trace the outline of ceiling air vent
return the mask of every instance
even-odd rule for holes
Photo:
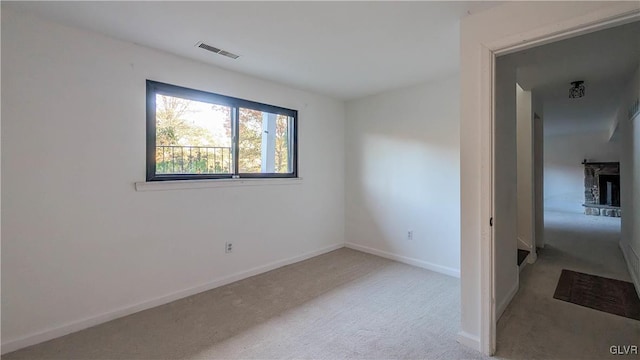
[[[198,47],[214,53],[228,57],[234,59],[236,59],[240,56],[229,52],[215,47],[207,44],[203,42],[199,42],[195,45]]]

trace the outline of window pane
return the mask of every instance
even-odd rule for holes
[[[291,131],[292,117],[244,108],[239,108],[239,173],[292,173],[291,158]]]
[[[231,107],[190,100],[177,97],[156,94],[156,174],[232,174],[231,127]]]
[[[291,173],[292,171],[290,160],[292,154],[289,152],[291,151],[290,140],[292,118],[284,115],[278,115],[276,119],[275,160],[275,173]]]

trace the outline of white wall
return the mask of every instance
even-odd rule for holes
[[[636,291],[640,294],[640,220],[640,177],[640,113],[632,106],[640,100],[640,65],[630,79],[625,92],[626,97],[622,102],[618,113],[621,144],[621,208],[622,212],[621,225],[621,240],[620,244],[636,287]]]
[[[349,246],[457,276],[459,271],[459,78],[455,76],[420,85],[387,92],[347,103],[346,146],[346,240]],[[408,230],[413,230],[413,240],[406,239]]]
[[[490,305],[490,288],[481,285],[490,282],[490,230],[488,226],[490,199],[491,151],[489,140],[491,133],[490,117],[491,97],[483,90],[490,86],[491,64],[483,60],[490,55],[489,50],[535,40],[550,33],[562,32],[596,23],[604,19],[611,19],[621,15],[637,12],[640,6],[637,2],[512,2],[463,18],[461,24],[461,225],[461,329],[459,339],[462,343],[487,353],[492,353]]]
[[[2,178],[1,173],[2,165],[1,167],[2,162],[1,149],[2,149],[1,120],[2,119],[1,112],[2,103],[1,86],[0,87],[0,189],[2,188]],[[0,221],[0,244],[2,244],[2,221]],[[0,70],[2,67],[1,62],[2,54],[1,45],[0,47]],[[0,204],[2,203],[2,193],[0,190]],[[0,288],[0,299],[3,299],[1,287]],[[0,245],[0,260],[2,257],[2,250]],[[0,206],[0,220],[2,216],[1,205]],[[2,32],[0,25],[0,40],[2,37],[1,32]],[[0,18],[2,13],[2,9],[0,5]],[[2,83],[1,78],[1,70],[0,73],[0,84]],[[1,308],[0,310],[0,319],[1,317]],[[1,274],[1,268],[0,270],[0,276]],[[1,337],[1,330],[0,335]],[[0,262],[1,265],[1,259]],[[1,284],[1,279],[0,282]]]
[[[2,8],[2,330],[3,352],[153,305],[317,253],[344,245],[344,104],[338,101],[87,32],[51,23]],[[299,110],[299,171],[304,180],[300,185],[233,187],[186,190],[135,192],[134,183],[145,180],[145,78],[291,108]],[[234,240],[234,252],[227,255],[222,251],[226,240]]]
[[[598,162],[616,162],[620,160],[620,143],[608,141],[608,130],[592,133],[581,133],[551,136],[545,136],[544,141],[544,210],[580,213],[584,213],[584,171],[583,160]]]
[[[517,164],[516,77],[516,70],[514,64],[506,57],[497,58],[496,65],[495,95],[496,93],[495,110],[494,161],[495,166],[494,189],[494,250],[496,319],[498,319],[511,301],[518,288],[517,239],[518,206],[517,181]]]
[[[518,219],[517,223],[518,231],[518,247],[526,250],[535,251],[534,241],[535,237],[534,232],[534,156],[533,147],[534,130],[533,121],[532,98],[531,91],[525,91],[518,85],[516,86],[517,130],[517,204]]]
[[[535,247],[543,248],[545,244],[544,233],[544,124],[542,106],[540,102],[533,96],[534,120],[534,209],[534,233],[535,239],[534,243]]]

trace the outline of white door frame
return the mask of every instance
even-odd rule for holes
[[[595,13],[571,19],[567,21],[550,25],[522,34],[506,37],[490,43],[481,44],[481,67],[480,90],[481,107],[480,120],[480,141],[482,145],[480,179],[481,195],[480,199],[481,229],[480,278],[481,293],[480,332],[480,343],[481,351],[488,355],[494,355],[496,348],[495,288],[494,259],[494,238],[493,229],[487,220],[493,216],[493,202],[494,190],[493,175],[495,171],[493,161],[494,149],[493,138],[494,134],[495,72],[495,63],[496,57],[533,47],[640,20],[640,11],[636,8],[630,10],[626,7],[611,6]]]

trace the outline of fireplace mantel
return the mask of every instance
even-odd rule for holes
[[[619,177],[620,171],[620,166],[619,162],[587,162],[586,160],[581,163],[584,165],[584,188],[585,200],[583,205],[585,208],[585,214],[590,215],[599,215],[615,217],[620,217],[620,181]]]

